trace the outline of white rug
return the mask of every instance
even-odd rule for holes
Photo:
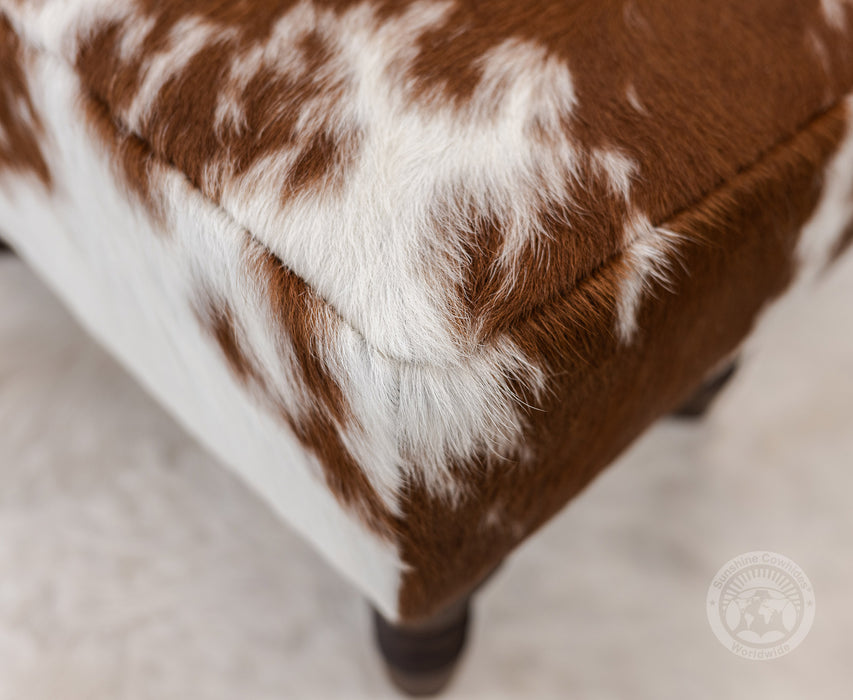
[[[508,698],[847,699],[853,681],[853,255],[812,294],[796,297],[766,319],[738,377],[705,421],[696,425],[664,420],[554,521],[511,559],[480,597],[470,650],[447,698]],[[369,640],[369,619],[364,602],[242,486],[184,434],[79,328],[18,260],[0,256],[0,700],[248,700],[394,697]],[[705,597],[711,578],[724,561],[755,548],[782,552],[802,566],[816,589],[816,622],[803,644],[786,657],[761,663],[736,658],[715,639],[706,620]]]

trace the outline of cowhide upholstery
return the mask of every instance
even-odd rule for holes
[[[840,0],[0,0],[0,229],[94,334],[209,448],[247,481],[393,620],[423,618],[463,592],[566,503],[657,417],[671,409],[740,344],[764,307],[796,278],[810,280],[850,243],[853,208],[853,6]]]

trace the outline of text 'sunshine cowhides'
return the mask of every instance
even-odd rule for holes
[[[0,0],[0,223],[12,242],[89,328],[174,414],[363,590],[389,619],[423,618],[466,590],[568,501],[656,418],[673,407],[745,338],[762,308],[796,278],[813,278],[853,240],[853,143],[848,95],[853,87],[853,7],[843,0],[549,0],[477,2],[473,0]]]

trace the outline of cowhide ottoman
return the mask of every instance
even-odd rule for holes
[[[80,319],[175,416],[362,590],[376,608],[378,641],[396,681],[414,693],[439,689],[464,643],[469,595],[510,552],[576,494],[655,419],[679,406],[701,383],[723,371],[764,307],[794,280],[814,277],[850,244],[853,213],[853,6],[843,0],[180,0],[0,0],[0,226],[14,249],[38,271]],[[701,414],[708,391],[685,410]]]

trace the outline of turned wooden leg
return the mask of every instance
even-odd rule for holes
[[[391,679],[400,690],[411,696],[425,696],[437,694],[447,685],[456,667],[465,646],[470,618],[470,596],[466,596],[429,619],[421,622],[395,624],[389,623],[374,609],[374,628],[379,649]]]
[[[737,360],[735,359],[718,372],[705,381],[673,414],[680,418],[694,419],[704,416],[721,391],[729,382],[737,370]]]

